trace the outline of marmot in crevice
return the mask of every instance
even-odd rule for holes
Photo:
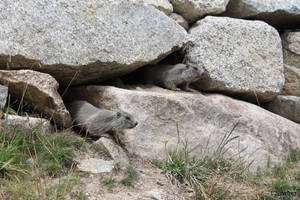
[[[89,103],[85,101],[81,101],[77,100],[79,101],[74,101],[67,106],[73,120],[75,120],[76,124],[85,129],[90,135],[95,136],[103,136],[105,133],[113,131],[119,131],[123,129],[127,129],[134,128],[138,123],[130,114],[122,111],[118,112],[98,108]]]
[[[189,89],[189,84],[196,81],[200,79],[203,73],[203,70],[202,70],[197,67],[184,64],[168,65],[161,65],[157,64],[159,65],[152,65],[148,66],[141,70],[141,75],[145,84],[154,84],[172,90],[181,90],[177,87],[181,87],[183,90],[196,92],[197,91],[190,88]]]

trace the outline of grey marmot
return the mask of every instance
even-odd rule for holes
[[[153,65],[146,67],[143,69],[142,74],[143,81],[148,84],[154,84],[172,90],[181,90],[177,87],[182,87],[183,90],[196,92],[197,91],[190,88],[189,89],[189,84],[198,80],[202,77],[203,70],[199,69],[198,67],[184,64],[168,65],[162,65],[156,64],[158,65]]]
[[[70,113],[72,118],[80,127],[85,128],[90,135],[95,136],[103,136],[106,132],[117,131],[124,129],[128,129],[133,128],[138,124],[130,114],[122,111],[117,112],[98,108],[87,102],[78,100],[79,101],[74,101],[68,105],[68,109]]]

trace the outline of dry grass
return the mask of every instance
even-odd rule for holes
[[[176,150],[172,152],[168,151],[167,145],[168,141],[165,141],[166,160],[162,162],[156,162],[167,176],[171,179],[173,183],[178,183],[189,186],[186,188],[192,188],[194,192],[194,198],[198,200],[233,199],[245,199],[249,200],[264,199],[272,200],[279,199],[273,194],[281,194],[280,198],[288,199],[297,198],[295,194],[300,198],[300,151],[293,151],[286,163],[280,166],[276,166],[260,174],[251,174],[248,169],[251,165],[245,166],[246,162],[241,159],[237,159],[225,157],[227,145],[237,137],[230,137],[235,127],[232,130],[229,134],[225,135],[221,143],[215,152],[210,155],[197,155],[197,158],[189,156],[191,152],[189,149],[187,140],[181,141]],[[289,192],[295,196],[288,196]],[[209,152],[205,150],[201,152]]]

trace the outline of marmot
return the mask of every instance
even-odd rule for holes
[[[142,71],[142,76],[146,84],[154,84],[172,90],[181,90],[177,87],[182,87],[183,90],[187,91],[191,91],[195,92],[196,90],[189,88],[189,84],[198,80],[201,78],[203,72],[204,71],[196,67],[184,64],[178,64],[174,65],[153,65],[146,67]]]
[[[85,101],[81,101],[77,100],[79,101],[74,101],[67,106],[72,118],[80,127],[85,129],[90,135],[95,136],[103,136],[105,133],[113,131],[119,131],[123,129],[127,129],[134,128],[138,123],[131,115],[127,113],[122,111],[118,112],[98,108],[89,103]]]

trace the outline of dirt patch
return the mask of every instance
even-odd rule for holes
[[[89,174],[85,177],[80,179],[78,183],[81,187],[80,188],[89,200],[97,200],[101,199],[106,200],[129,200],[127,199],[136,200],[157,200],[187,200],[192,199],[193,192],[189,193],[181,186],[172,184],[170,180],[164,175],[160,169],[148,161],[143,161],[140,159],[135,159],[131,161],[131,166],[135,167],[139,174],[138,178],[133,187],[129,186],[125,186],[119,182],[124,178],[124,171],[115,171],[108,174]],[[116,182],[113,187],[109,188],[100,181],[106,178],[113,178]]]

